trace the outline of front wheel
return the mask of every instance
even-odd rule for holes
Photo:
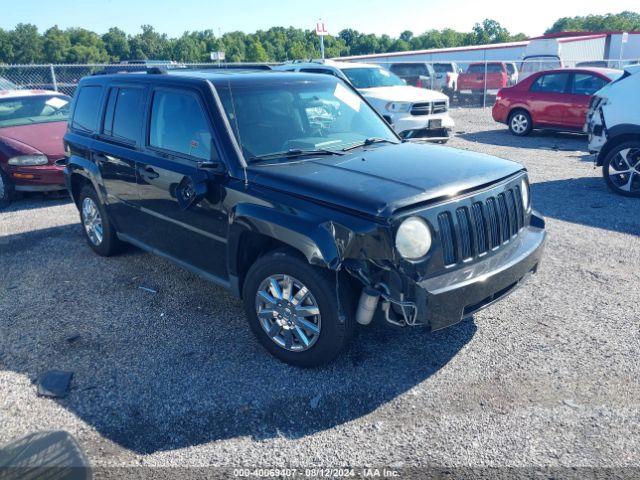
[[[603,176],[607,184],[611,190],[623,196],[636,197],[640,197],[640,141],[632,141],[623,143],[613,148],[606,157],[603,163]]]
[[[528,135],[531,131],[533,126],[531,117],[529,113],[523,110],[517,110],[510,115],[508,122],[508,127],[510,131],[513,135],[520,136],[524,136]]]
[[[0,168],[0,208],[4,208],[10,205],[13,196],[14,190],[13,184],[7,175]]]
[[[250,327],[261,344],[274,356],[284,362],[301,367],[315,367],[332,361],[346,345],[354,330],[352,306],[347,284],[336,287],[335,273],[314,267],[294,253],[287,250],[279,250],[258,259],[247,273],[243,289],[244,306]]]

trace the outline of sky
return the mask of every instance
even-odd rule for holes
[[[42,31],[56,24],[61,28],[80,27],[102,33],[114,25],[129,33],[137,33],[141,24],[150,24],[157,30],[172,37],[181,35],[184,31],[212,29],[215,33],[239,30],[248,33],[274,26],[313,28],[317,19],[321,18],[326,22],[329,32],[335,34],[344,28],[352,28],[365,33],[388,34],[396,38],[405,29],[418,34],[430,29],[452,28],[461,31],[470,31],[474,24],[486,18],[497,20],[512,33],[524,33],[529,36],[541,35],[559,17],[593,14],[616,13],[631,9],[636,0],[536,0],[532,2],[501,0],[371,0],[367,1],[337,0],[296,1],[292,0],[236,0],[232,1],[198,0],[20,0],[3,9],[0,18],[0,28],[10,29],[19,23],[33,23]]]

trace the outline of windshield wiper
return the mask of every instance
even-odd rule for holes
[[[254,162],[255,161],[265,160],[283,157],[290,158],[295,158],[308,156],[329,155],[336,155],[340,156],[345,154],[340,151],[325,149],[304,150],[302,149],[288,149],[290,150],[279,152],[275,152],[267,154],[259,155],[250,157],[250,161]]]
[[[348,147],[342,149],[343,153],[360,147],[372,145],[378,143],[388,143],[395,144],[399,143],[390,140],[381,138],[372,137],[366,139],[363,141]]]

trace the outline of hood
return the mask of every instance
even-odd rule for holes
[[[482,154],[440,146],[410,143],[394,145],[379,145],[344,156],[325,156],[280,163],[249,165],[248,172],[250,181],[260,185],[378,217],[388,217],[397,209],[417,203],[449,197],[498,181],[524,169],[517,163]]]
[[[67,125],[67,121],[35,124],[31,124],[19,126],[0,128],[0,141],[7,139],[6,143],[16,150],[16,153],[33,154],[34,150],[44,154],[51,159],[58,159],[64,156],[63,137],[66,131]]]
[[[392,86],[388,87],[382,87],[363,89],[358,90],[365,98],[388,102],[392,101],[401,102],[419,102],[439,100],[448,100],[447,96],[440,92],[411,86]]]

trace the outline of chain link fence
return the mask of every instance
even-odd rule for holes
[[[640,59],[632,60],[574,60],[568,61],[550,57],[541,59],[519,60],[454,60],[414,61],[386,59],[382,61],[376,58],[375,63],[391,71],[394,75],[389,81],[391,85],[398,77],[408,85],[441,92],[448,96],[450,106],[479,107],[488,107],[492,106],[500,89],[514,85],[529,76],[540,71],[568,67],[595,67],[611,69],[620,69],[627,65],[640,63]],[[83,77],[101,72],[108,73],[143,71],[154,67],[170,69],[259,68],[268,68],[274,64],[254,63],[218,64],[214,63],[186,64],[155,62],[121,64],[51,65],[0,65],[0,89],[47,89],[73,95],[79,80]],[[581,77],[583,92],[598,86],[597,79]],[[564,86],[565,92],[570,92],[576,80],[572,76]],[[611,77],[615,77],[615,72],[603,72]],[[549,88],[561,88],[557,84]]]

